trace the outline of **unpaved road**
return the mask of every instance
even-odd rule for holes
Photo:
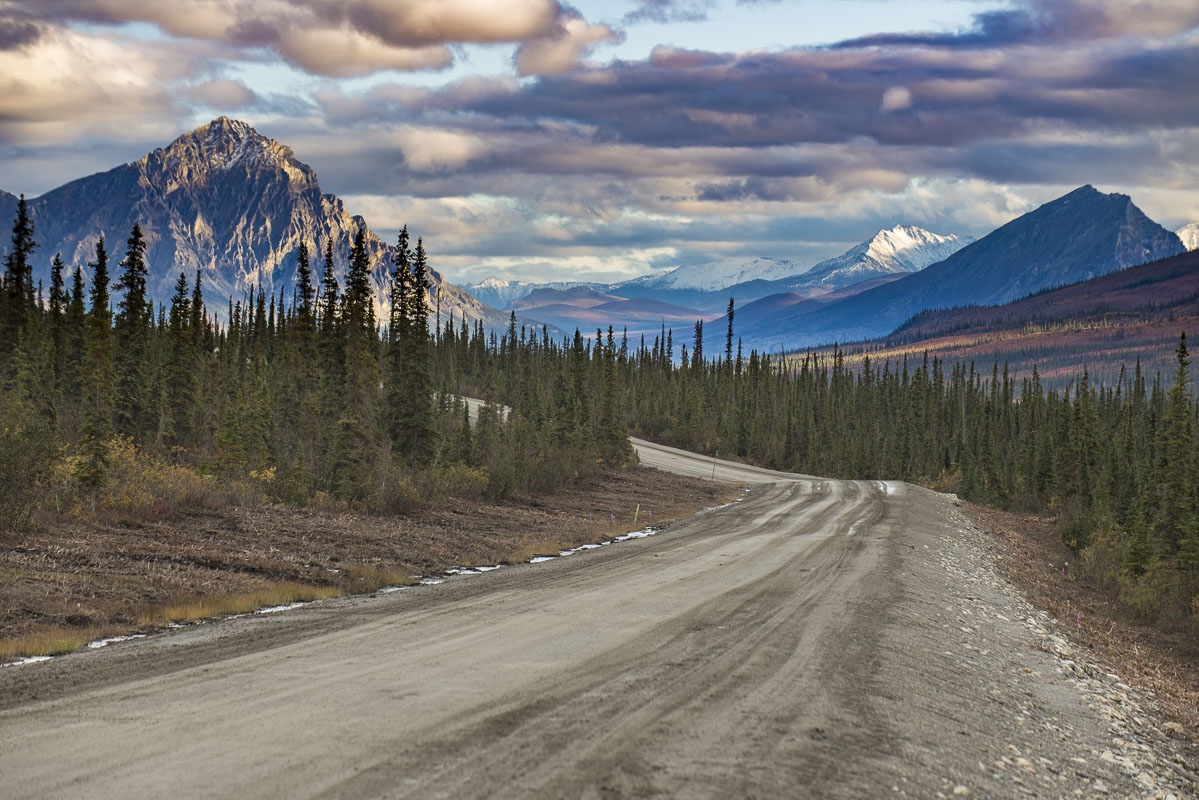
[[[1106,711],[1108,679],[1075,672],[1068,648],[994,576],[978,533],[968,530],[949,499],[906,484],[808,479],[717,463],[717,476],[751,485],[745,499],[657,534],[564,558],[283,613],[194,627],[42,663],[0,669],[0,797],[315,797],[348,798],[873,797],[885,794],[1021,797],[1164,795],[1177,758],[1137,713],[1144,701],[1129,690],[1122,706],[1133,732],[1123,732]],[[642,463],[710,476],[713,460],[638,442]]]

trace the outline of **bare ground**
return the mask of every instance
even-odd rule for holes
[[[273,587],[312,587],[327,594],[357,594],[454,567],[524,561],[534,555],[604,539],[637,526],[665,524],[736,495],[734,488],[644,468],[607,472],[583,484],[555,495],[523,498],[502,505],[452,498],[401,516],[370,516],[268,506],[181,510],[152,522],[57,519],[32,532],[0,531],[0,642],[9,641],[8,657],[29,653],[28,642],[45,641],[48,632],[111,635],[160,628],[164,609],[191,605],[201,617],[214,600],[235,596],[270,596]]]
[[[1199,743],[1199,632],[1184,624],[1157,628],[1134,619],[1117,605],[1110,593],[1071,577],[1067,564],[1075,559],[1061,544],[1058,527],[1052,518],[1001,511],[966,503],[964,509],[975,523],[998,541],[997,560],[1001,572],[1036,606],[1062,622],[1061,629],[1072,643],[1110,671],[1120,674],[1131,684],[1154,693],[1159,711],[1166,719],[1182,726],[1175,735],[1192,743]]]

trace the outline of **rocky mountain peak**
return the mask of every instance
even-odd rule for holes
[[[135,164],[144,171],[166,174],[171,188],[205,183],[221,172],[242,168],[248,173],[266,171],[283,171],[292,182],[302,186],[315,184],[315,174],[308,166],[296,160],[292,149],[260,134],[246,122],[223,116],[180,136],[166,147],[155,150]]]

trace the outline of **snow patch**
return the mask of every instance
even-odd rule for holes
[[[51,660],[52,656],[30,656],[2,665],[6,667],[19,666],[23,666],[29,664],[42,662]]]
[[[98,649],[113,643],[117,643],[134,639],[142,638],[146,638],[146,634],[131,634],[129,635],[120,635],[96,640],[88,643],[87,647],[90,649]]]
[[[255,614],[269,614],[281,612],[309,605],[312,603],[310,602],[301,602],[297,601],[289,604],[275,606],[263,608],[256,611]]]

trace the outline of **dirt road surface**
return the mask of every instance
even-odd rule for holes
[[[1038,797],[1180,795],[1191,768],[1152,724],[1147,698],[1081,662],[1045,619],[1015,596],[991,570],[987,540],[961,517],[950,498],[904,484],[809,479],[715,462],[717,478],[746,482],[744,499],[656,534],[553,560],[449,579],[443,583],[200,626],[30,665],[0,669],[0,797],[612,798],[617,797],[773,798],[913,796]],[[708,477],[713,460],[638,442],[642,463]]]

